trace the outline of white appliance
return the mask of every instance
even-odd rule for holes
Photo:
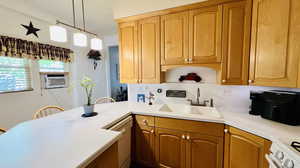
[[[297,152],[299,151],[294,150],[288,146],[284,144],[274,142],[271,147],[270,152],[271,152],[270,154],[265,156],[268,162],[269,162],[270,168],[300,168],[300,153],[298,154]]]
[[[46,89],[61,88],[65,88],[67,85],[67,78],[65,74],[46,74],[45,77],[45,87]]]
[[[131,129],[133,124],[132,123],[132,118],[133,117],[129,116],[116,124],[113,126],[109,128],[109,130],[118,131],[119,131],[122,133],[122,137],[119,139],[118,144],[119,165],[119,168],[128,168],[130,167],[131,159]]]

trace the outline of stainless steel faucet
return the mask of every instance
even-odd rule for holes
[[[198,88],[197,91],[196,99],[196,103],[193,103],[193,100],[191,99],[186,100],[189,101],[191,106],[207,106],[214,107],[213,99],[208,100],[204,100],[201,104],[200,101],[201,92],[200,94],[200,88]]]

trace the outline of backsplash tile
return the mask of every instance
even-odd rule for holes
[[[300,91],[300,89],[279,88],[269,87],[245,86],[227,86],[216,84],[216,72],[207,68],[197,68],[190,67],[186,68],[179,68],[170,71],[166,73],[166,77],[167,83],[159,84],[128,84],[129,97],[129,101],[136,102],[137,98],[137,94],[144,94],[148,96],[150,91],[155,94],[155,99],[154,103],[162,104],[170,102],[174,103],[178,102],[183,103],[188,103],[186,99],[191,99],[194,101],[196,100],[197,90],[199,87],[201,92],[200,101],[212,99],[213,97],[215,106],[219,108],[229,109],[236,108],[241,109],[245,109],[244,112],[247,112],[249,108],[251,102],[249,97],[251,90],[287,90]],[[186,81],[182,83],[176,82],[180,76],[192,72],[194,72],[198,74],[203,78],[203,82],[199,83],[196,83],[192,81]],[[166,90],[187,90],[187,98],[170,98],[166,97]],[[156,91],[161,88],[163,90],[161,94]],[[145,102],[148,102],[147,98]]]

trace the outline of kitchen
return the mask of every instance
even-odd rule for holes
[[[63,112],[38,119],[21,122],[13,126],[0,136],[0,168],[15,168],[56,167],[66,168],[81,167],[129,167],[228,168],[295,168],[300,167],[299,143],[300,139],[299,94],[299,66],[300,14],[300,3],[295,0],[221,0],[193,1],[184,3],[158,2],[136,2],[132,0],[115,2],[114,11],[114,18],[117,24],[118,36],[103,42],[119,45],[120,73],[120,82],[128,85],[128,101],[99,104],[95,105],[94,110],[98,115],[86,118],[81,117],[85,110],[79,106],[71,107]],[[76,94],[72,97],[84,97]]]

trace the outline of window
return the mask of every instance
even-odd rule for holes
[[[7,92],[21,91],[28,90],[32,90],[31,83],[29,62],[27,59],[20,58],[16,58],[0,56],[0,93]]]
[[[41,72],[65,72],[65,63],[60,61],[44,60],[39,60],[40,73]]]

